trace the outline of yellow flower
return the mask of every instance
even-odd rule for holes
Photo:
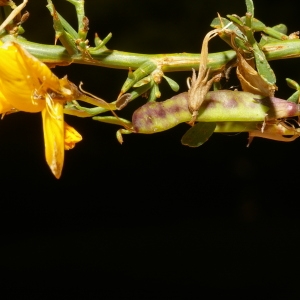
[[[46,65],[31,55],[17,43],[13,42],[0,43],[0,114],[4,114],[16,111],[33,112],[42,112],[46,160],[53,174],[58,179],[61,175],[64,159],[64,151],[73,148],[76,142],[79,142],[82,138],[78,132],[64,122],[63,109],[65,102],[73,99],[73,94],[71,86],[66,78],[58,79]]]

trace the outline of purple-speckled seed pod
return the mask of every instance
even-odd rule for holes
[[[225,90],[208,92],[206,98],[200,108],[197,121],[206,122],[225,122],[229,121],[248,122],[263,121],[267,119],[271,119],[286,118],[299,115],[299,105],[288,101],[276,98],[266,98],[246,92]],[[149,134],[166,130],[171,128],[183,122],[187,122],[191,120],[192,116],[188,108],[188,95],[186,92],[177,95],[163,102],[149,102],[138,109],[134,112],[132,121],[135,132]]]

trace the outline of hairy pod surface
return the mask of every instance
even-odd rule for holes
[[[299,105],[288,101],[273,97],[265,97],[246,92],[225,90],[208,92],[204,101],[200,108],[197,122],[225,122],[229,121],[246,122],[252,122],[276,119],[281,118],[286,118],[299,115]],[[133,126],[135,132],[149,134],[164,131],[184,122],[188,122],[191,118],[191,114],[188,107],[188,93],[186,92],[177,95],[163,102],[149,102],[138,109],[134,112],[132,120]]]

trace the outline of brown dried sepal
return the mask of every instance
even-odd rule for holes
[[[255,94],[271,97],[273,97],[275,92],[277,89],[276,85],[268,84],[259,74],[254,68],[255,66],[254,59],[249,60],[247,61],[237,49],[237,66],[236,73],[237,71],[237,76],[241,84],[243,91],[248,92]]]
[[[275,123],[267,122],[264,126],[264,130],[262,131],[261,129],[249,132],[248,144],[247,147],[249,147],[254,138],[257,137],[274,140],[276,141],[289,142],[293,141],[299,137],[299,129],[293,128],[295,127],[291,125],[286,122],[282,121],[283,122]]]

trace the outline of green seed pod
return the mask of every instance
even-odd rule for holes
[[[246,92],[224,90],[208,92],[205,99],[200,108],[197,122],[258,122],[282,118],[286,118],[299,115],[299,105],[288,101],[279,99],[274,97],[268,98]],[[132,118],[133,128],[135,132],[149,134],[167,130],[181,123],[191,121],[191,114],[188,108],[188,95],[186,92],[177,95],[163,102],[149,102],[135,111]]]

